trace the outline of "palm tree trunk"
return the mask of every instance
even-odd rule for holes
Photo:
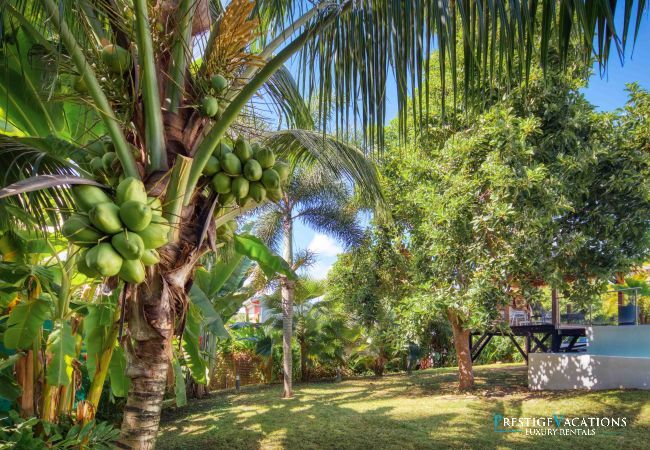
[[[172,287],[156,272],[135,289],[130,289],[127,315],[129,324],[130,344],[127,354],[127,375],[131,381],[123,418],[119,447],[129,449],[149,450],[154,448],[158,430],[163,397],[166,386],[166,379],[171,356],[171,338],[174,330],[173,319]]]
[[[474,379],[471,352],[469,346],[469,340],[470,330],[464,327],[456,312],[450,308],[447,311],[447,315],[452,327],[454,345],[457,356],[459,372],[459,389],[466,389],[472,388],[474,384]]]
[[[293,303],[295,291],[295,285],[294,281],[282,276],[281,284],[283,323],[283,374],[284,388],[283,397],[288,398],[292,397],[292,352],[291,348],[293,320]],[[293,263],[292,220],[290,216],[286,216],[283,224],[284,244],[284,258],[291,266]]]

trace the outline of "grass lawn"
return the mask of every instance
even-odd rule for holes
[[[537,448],[618,448],[631,449],[650,448],[650,391],[550,392],[529,392],[526,387],[526,368],[521,365],[491,365],[475,367],[476,387],[471,393],[456,392],[456,369],[437,369],[415,372],[411,376],[400,375],[344,381],[340,383],[313,383],[296,385],[295,398],[288,400],[281,399],[281,386],[251,388],[238,395],[231,393],[217,394],[207,399],[192,402],[184,408],[170,409],[164,411],[157,449],[340,449],[509,448],[525,445]],[[597,430],[594,436],[532,436],[525,433],[499,433],[494,431],[494,414],[510,417],[547,417],[556,414],[574,417],[627,417],[627,428]]]

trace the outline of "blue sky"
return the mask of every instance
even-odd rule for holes
[[[630,45],[622,67],[617,56],[613,55],[607,72],[601,77],[596,67],[593,75],[584,91],[585,97],[601,111],[610,111],[624,106],[627,98],[625,90],[625,84],[633,82],[637,82],[646,89],[650,89],[650,17],[646,12],[633,53]],[[316,232],[299,222],[294,229],[295,245],[295,250],[307,248],[317,253],[317,261],[309,270],[310,275],[315,278],[325,278],[330,267],[336,260],[337,254],[343,251],[340,242]],[[388,87],[387,117],[391,119],[397,115],[397,103],[393,85]],[[618,18],[623,14],[617,11]],[[625,2],[618,2],[620,6]]]

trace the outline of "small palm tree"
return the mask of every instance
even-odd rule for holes
[[[325,293],[325,285],[323,280],[316,280],[303,276],[295,282],[295,289],[293,299],[293,318],[295,334],[300,347],[301,381],[307,381],[308,377],[307,361],[310,353],[311,344],[315,341],[320,325],[323,310],[312,302]],[[284,324],[284,303],[282,293],[282,288],[275,291],[272,295],[265,297],[264,301],[267,307],[277,316],[281,316]]]
[[[293,229],[296,221],[300,221],[317,231],[337,239],[347,247],[354,246],[361,242],[364,233],[357,221],[357,209],[354,205],[355,196],[352,187],[354,181],[366,194],[370,193],[378,202],[381,197],[374,167],[372,163],[351,147],[340,144],[336,147],[333,140],[327,141],[332,145],[326,146],[319,151],[308,152],[311,146],[302,147],[305,151],[296,153],[287,142],[286,132],[281,136],[274,136],[266,142],[276,145],[278,152],[293,155],[294,162],[298,162],[288,182],[282,199],[274,204],[268,204],[260,209],[255,233],[273,249],[279,252],[281,247],[284,258],[293,268],[297,268],[295,258]],[[280,277],[282,303],[283,323],[283,352],[284,398],[292,397],[292,370],[291,343],[293,327],[293,308],[296,290],[295,282],[285,277]],[[351,167],[348,173],[355,174],[354,178],[345,176],[340,167]],[[342,147],[346,151],[336,151]],[[354,160],[354,164],[350,164],[349,160]],[[333,162],[338,159],[339,165]],[[320,160],[314,161],[317,156]],[[294,133],[307,133],[302,131]]]

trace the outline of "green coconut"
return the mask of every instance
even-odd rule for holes
[[[207,176],[211,176],[220,171],[221,167],[218,159],[214,156],[210,156],[202,172],[203,175]]]
[[[170,225],[163,223],[156,223],[152,221],[147,228],[137,233],[142,239],[146,249],[156,249],[165,245],[168,241],[167,237],[170,229]],[[154,216],[155,219],[164,219],[160,216]]]
[[[95,205],[88,213],[90,223],[96,228],[105,233],[110,235],[118,233],[123,229],[123,225],[120,219],[119,214],[120,208],[115,204],[111,202],[106,202]]]
[[[263,174],[263,170],[259,162],[253,159],[248,160],[244,166],[243,173],[246,178],[250,181],[257,181],[261,179]]]
[[[274,170],[278,173],[280,180],[281,184],[282,183],[286,182],[289,177],[290,173],[290,166],[288,163],[281,161],[277,161],[273,167],[273,171]]]
[[[249,196],[245,197],[237,200],[238,205],[242,208],[247,208],[255,206],[255,202],[254,199]]]
[[[145,187],[142,181],[134,177],[128,177],[120,182],[116,190],[116,202],[119,206],[128,201],[138,201],[146,204],[148,199]]]
[[[282,193],[281,189],[277,188],[279,189],[267,189],[266,192],[267,198],[273,202],[277,203],[278,202],[282,199]]]
[[[112,166],[114,162],[117,158],[117,154],[114,152],[106,152],[102,157],[102,165],[105,171],[110,171],[112,170]]]
[[[212,76],[210,80],[211,85],[215,90],[220,91],[221,91],[227,88],[228,84],[228,82],[224,76],[220,74],[215,74],[217,75]]]
[[[120,206],[119,217],[130,231],[140,231],[146,228],[152,220],[152,210],[147,204],[137,201],[132,200],[124,203]]]
[[[228,193],[219,194],[218,199],[218,203],[222,206],[227,207],[225,206],[230,206],[235,202],[235,198],[234,194],[232,192]]]
[[[88,93],[88,89],[86,84],[82,76],[77,76],[74,81],[73,83],[73,87],[78,93],[82,94],[86,94]]]
[[[86,261],[86,255],[88,250],[86,250],[81,253],[77,259],[77,271],[82,274],[90,278],[95,278],[99,276],[99,273],[93,269],[89,267]]]
[[[265,188],[273,190],[274,189],[279,189],[280,185],[280,178],[277,172],[273,169],[266,169],[263,173],[261,181]]]
[[[243,137],[239,137],[235,143],[233,153],[239,158],[242,163],[246,163],[252,157],[253,153],[250,145]]]
[[[152,212],[152,215],[161,215],[162,213],[162,204],[159,198],[155,197],[148,197],[147,202],[147,203],[150,208]]]
[[[245,177],[240,176],[233,179],[231,187],[232,191],[236,198],[243,198],[247,196],[249,191],[249,182]]]
[[[97,204],[111,201],[110,197],[101,189],[95,186],[87,185],[77,185],[72,190],[73,195],[76,204],[82,211],[87,212],[94,206]]]
[[[146,266],[151,266],[159,263],[160,260],[159,255],[157,251],[152,249],[149,249],[144,251],[141,258],[142,263]]]
[[[219,106],[218,102],[216,98],[212,96],[207,96],[202,99],[201,104],[201,110],[204,115],[208,117],[213,117],[217,114],[219,110]]]
[[[268,148],[262,147],[255,154],[255,158],[259,163],[263,169],[268,169],[274,166],[275,162],[275,156],[273,152]]]
[[[92,226],[87,216],[85,216],[78,214],[74,214],[65,221],[62,227],[62,234],[70,241],[81,246],[88,246],[96,244],[103,236],[103,234]]]
[[[230,146],[226,143],[222,141],[217,145],[217,146],[213,154],[216,157],[221,161],[227,153],[232,153],[232,150]]]
[[[88,267],[102,276],[113,276],[118,274],[121,268],[123,261],[122,257],[117,252],[110,243],[101,243],[88,250],[86,254],[86,263]]]
[[[104,169],[103,164],[102,158],[98,156],[94,157],[90,160],[90,167],[92,171],[92,172],[97,173],[101,172]]]
[[[255,142],[251,144],[251,149],[253,153],[253,157],[255,157],[256,153],[258,152],[261,147],[259,143],[257,142]]]
[[[138,259],[132,260],[124,260],[121,268],[119,272],[119,277],[127,282],[136,284],[140,283],[145,280],[146,276],[145,267],[142,261]]]
[[[215,174],[212,180],[212,185],[215,191],[220,194],[226,194],[231,192],[231,188],[232,178],[231,178],[223,172],[218,172],[220,173]]]
[[[144,242],[138,234],[133,232],[124,231],[113,236],[111,240],[111,243],[117,252],[125,259],[137,259],[141,258],[145,250]]]
[[[226,153],[223,158],[220,158],[220,163],[223,171],[229,175],[233,176],[237,176],[241,174],[242,170],[242,164],[240,160],[237,156],[232,153]]]
[[[117,74],[123,74],[131,65],[131,56],[129,51],[117,45],[110,44],[103,47],[101,54],[101,59],[108,68],[110,72]]]
[[[257,203],[263,203],[266,198],[266,190],[260,182],[256,181],[250,183],[249,192],[250,197]]]

